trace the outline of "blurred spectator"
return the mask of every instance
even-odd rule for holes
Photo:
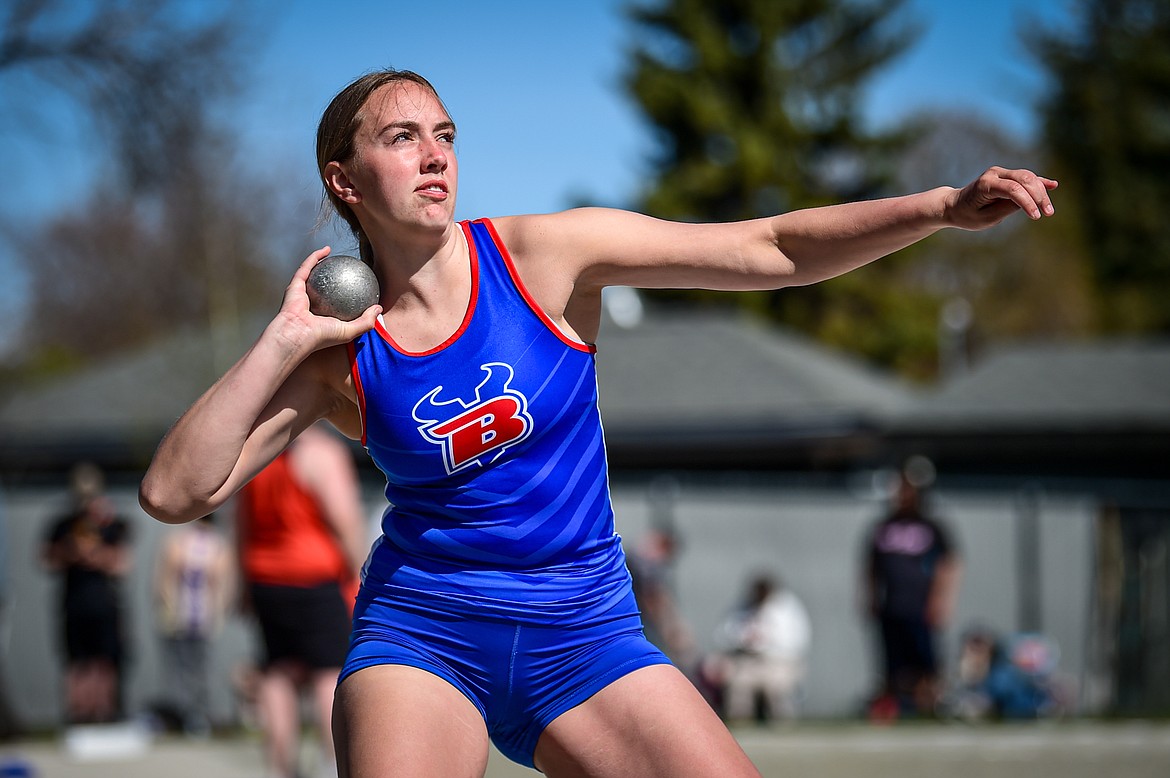
[[[956,686],[947,702],[951,715],[968,720],[997,719],[1017,720],[1048,717],[1063,714],[1067,704],[1066,694],[1056,676],[1059,654],[1056,643],[1044,636],[1023,632],[1003,639],[987,628],[974,627],[966,631],[961,642]]]
[[[671,578],[679,547],[675,531],[653,526],[634,546],[627,558],[636,600],[641,611],[647,638],[666,654],[684,673],[688,673],[695,661],[695,644],[693,632],[682,616],[676,602]]]
[[[173,710],[183,731],[191,735],[207,735],[211,728],[209,689],[209,662],[212,639],[221,627],[231,591],[234,568],[231,549],[215,525],[215,516],[208,515],[190,524],[169,530],[161,545],[155,568],[155,605],[156,627],[161,638],[164,673],[172,698]]]
[[[717,630],[715,640],[719,652],[716,666],[707,668],[723,681],[723,715],[730,720],[754,719],[763,724],[773,717],[790,719],[796,717],[798,692],[807,670],[806,661],[811,639],[811,626],[806,609],[795,593],[777,578],[764,574],[751,579],[744,603],[729,616]]]
[[[1002,652],[997,635],[989,628],[977,626],[967,630],[961,638],[957,666],[955,687],[949,696],[948,707],[950,713],[960,718],[974,720],[989,717],[993,704],[987,688],[987,682],[994,664],[1002,661]]]
[[[347,652],[350,620],[358,573],[366,551],[364,515],[356,469],[349,450],[340,438],[318,425],[307,430],[240,492],[237,537],[245,600],[259,624],[264,651],[255,692],[257,718],[262,728],[268,774],[273,778],[293,778],[298,772],[301,691],[308,691],[312,699],[321,758],[321,775],[336,775],[331,727],[334,688]]]
[[[60,615],[63,645],[66,659],[65,678],[66,716],[70,724],[110,722],[122,718],[122,678],[126,657],[120,583],[130,569],[131,561],[129,524],[115,513],[113,504],[104,493],[104,476],[94,464],[80,463],[71,473],[71,486],[74,508],[53,523],[42,547],[42,561],[47,570],[62,576]]]
[[[960,578],[960,563],[951,537],[941,522],[926,513],[922,491],[933,477],[933,468],[923,468],[924,460],[911,460],[899,475],[893,504],[888,514],[876,524],[866,540],[863,582],[866,612],[877,622],[881,640],[882,687],[869,711],[876,719],[907,715],[934,715],[940,692],[937,634],[951,619]]]

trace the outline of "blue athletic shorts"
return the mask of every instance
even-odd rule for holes
[[[449,682],[476,706],[484,718],[492,743],[509,759],[532,768],[536,743],[547,724],[626,674],[646,666],[670,663],[666,656],[646,639],[632,592],[604,612],[588,614],[578,622],[553,625],[470,616],[465,612],[454,612],[417,591],[408,598],[371,595],[364,587],[356,603],[349,655],[339,680],[361,669],[387,663],[421,668]]]

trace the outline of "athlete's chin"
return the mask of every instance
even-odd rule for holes
[[[454,198],[445,201],[428,204],[418,212],[418,222],[422,227],[444,228],[454,220]]]

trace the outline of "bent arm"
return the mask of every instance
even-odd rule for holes
[[[337,375],[347,373],[343,344],[371,327],[380,308],[373,305],[362,317],[350,322],[309,314],[305,283],[310,269],[330,251],[326,248],[311,254],[298,270],[285,293],[281,311],[247,353],[185,412],[162,440],[140,485],[140,502],[145,511],[164,523],[184,523],[213,512],[314,421],[341,413],[344,397],[336,388]]]
[[[45,570],[52,573],[59,573],[66,568],[70,560],[70,553],[64,540],[48,540],[43,543],[41,549],[41,563]]]
[[[300,418],[316,411],[311,376],[296,371],[306,356],[270,326],[253,347],[183,414],[160,443],[140,487],[140,503],[149,514],[166,523],[185,523],[216,510],[244,483],[272,459],[307,423]]]

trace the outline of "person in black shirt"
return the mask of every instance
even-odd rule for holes
[[[110,499],[103,494],[103,476],[94,465],[83,464],[74,469],[72,480],[75,508],[52,524],[42,549],[42,560],[47,570],[61,575],[61,629],[66,661],[65,678],[66,716],[70,724],[111,722],[122,717],[120,678],[125,656],[121,604],[120,582],[130,568],[130,536],[128,523],[116,514]]]
[[[939,665],[936,642],[938,633],[950,619],[958,587],[960,564],[952,539],[943,524],[925,512],[919,485],[910,470],[902,470],[891,511],[874,526],[866,541],[863,583],[867,610],[879,627],[882,652],[883,685],[871,714],[880,716],[932,715],[939,695]]]

